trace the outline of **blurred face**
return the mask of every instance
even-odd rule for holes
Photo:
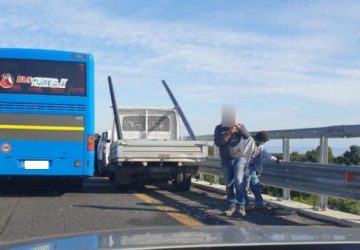
[[[235,112],[235,108],[230,106],[224,106],[222,109],[222,121],[221,123],[223,127],[231,127],[235,126],[236,122]]]

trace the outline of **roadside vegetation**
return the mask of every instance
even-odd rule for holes
[[[329,148],[328,156],[329,164],[352,165],[360,165],[360,146],[352,145],[349,149],[340,156],[335,157],[332,152],[331,148]],[[347,199],[342,199],[333,197],[329,197],[328,202],[328,207],[331,209],[360,215],[360,202]],[[290,156],[291,161],[314,162],[320,162],[320,148],[318,147],[310,151],[308,151],[304,154],[300,154],[297,152],[292,152]],[[308,204],[315,206],[319,206],[319,197],[314,195],[301,193],[300,192],[292,191],[291,196],[292,200]]]

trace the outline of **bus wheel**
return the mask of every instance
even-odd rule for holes
[[[77,178],[70,181],[70,187],[73,189],[82,189],[83,187],[84,180],[81,178]]]

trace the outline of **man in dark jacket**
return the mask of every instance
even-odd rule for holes
[[[223,108],[221,124],[217,125],[215,129],[214,138],[215,145],[219,148],[222,169],[225,179],[227,187],[227,197],[229,206],[224,215],[231,216],[236,212],[236,204],[240,204],[241,198],[244,196],[242,187],[242,183],[244,174],[244,169],[245,159],[243,154],[235,149],[240,148],[238,146],[242,139],[246,139],[250,137],[250,135],[245,126],[239,123],[235,123],[235,109]],[[238,211],[241,216],[245,216],[245,207],[241,205]]]

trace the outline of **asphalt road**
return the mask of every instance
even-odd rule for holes
[[[124,228],[135,228],[182,225],[189,226],[216,225],[240,225],[245,227],[256,225],[288,225],[295,226],[299,225],[318,226],[337,226],[330,223],[312,219],[299,215],[295,212],[274,207],[262,210],[249,210],[246,218],[234,217],[230,218],[223,216],[222,212],[227,205],[223,195],[212,193],[193,187],[191,192],[173,192],[170,186],[155,187],[149,186],[140,191],[115,191],[105,178],[93,178],[87,180],[83,188],[77,191],[70,191],[62,188],[45,185],[32,185],[20,186],[13,184],[0,188],[0,241],[5,241],[72,233]]]

